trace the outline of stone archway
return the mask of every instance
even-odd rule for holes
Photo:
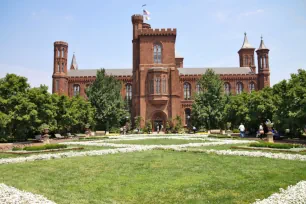
[[[165,129],[166,122],[167,118],[167,115],[162,111],[157,111],[152,114],[152,120],[151,118],[152,123],[153,131],[157,132],[157,126],[159,126],[159,130],[162,131],[166,130]],[[162,125],[162,129],[161,127]]]

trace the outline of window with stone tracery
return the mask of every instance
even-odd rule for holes
[[[154,51],[154,63],[157,64],[161,64],[162,62],[161,63],[162,59],[162,48],[160,44],[159,43],[155,43],[157,44],[154,44],[153,53]]]
[[[224,82],[224,91],[226,95],[229,95],[230,93],[230,85],[227,81],[225,84]]]
[[[131,100],[132,98],[132,85],[130,84],[126,84],[126,99]]]
[[[187,82],[185,82],[184,85],[184,98],[185,100],[189,100],[191,97],[191,85]]]
[[[162,79],[162,92],[165,93],[166,93],[166,79],[164,76]]]
[[[73,87],[73,96],[76,96],[80,94],[80,85],[76,84],[74,84]]]
[[[201,90],[201,87],[199,83],[197,83],[196,88],[196,93],[199,94]]]
[[[236,92],[237,94],[241,94],[243,91],[243,84],[240,82],[238,82],[236,86]]]
[[[160,94],[161,92],[161,80],[158,76],[156,79],[155,77],[155,84],[156,90],[156,94]]]
[[[254,82],[250,82],[249,87],[249,92],[252,93],[250,92],[255,91],[255,83]]]

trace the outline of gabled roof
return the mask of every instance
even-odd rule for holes
[[[242,46],[241,49],[252,48],[255,48],[253,47],[252,47],[250,43],[248,42],[247,35],[248,34],[244,33],[245,37],[244,35],[244,41]]]

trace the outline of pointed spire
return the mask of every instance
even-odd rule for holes
[[[258,50],[267,49],[268,49],[265,45],[263,40],[263,36],[261,34],[261,42],[259,47]]]
[[[73,52],[73,56],[70,69],[73,70],[78,70],[78,66],[76,60],[75,54]]]
[[[244,41],[241,49],[248,48],[253,48],[249,43],[247,38],[247,34],[245,31],[244,36],[245,34],[244,39]]]

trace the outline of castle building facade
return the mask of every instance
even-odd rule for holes
[[[107,75],[112,75],[122,82],[121,95],[132,102],[131,114],[132,118],[139,116],[143,117],[142,126],[147,119],[152,121],[154,130],[158,124],[163,124],[164,128],[167,119],[179,116],[183,119],[183,123],[187,125],[188,119],[191,113],[191,109],[193,101],[193,96],[201,90],[197,82],[207,69],[211,68],[224,81],[224,94],[240,94],[243,92],[249,92],[262,89],[270,85],[269,49],[264,44],[262,38],[259,47],[256,51],[257,55],[257,70],[255,59],[255,48],[250,45],[245,32],[243,45],[238,52],[239,58],[239,67],[201,68],[184,68],[183,64],[184,58],[175,52],[175,46],[177,31],[176,29],[152,29],[150,25],[143,22],[143,15],[132,15],[132,26],[133,36],[132,38],[133,62],[131,69],[105,69]],[[79,95],[86,97],[85,90],[95,79],[96,75],[98,69],[79,69],[74,54],[69,71],[67,62],[68,50],[68,43],[61,41],[56,41],[54,44],[54,52],[53,83],[52,92],[61,95],[66,95],[70,97],[80,94]]]

